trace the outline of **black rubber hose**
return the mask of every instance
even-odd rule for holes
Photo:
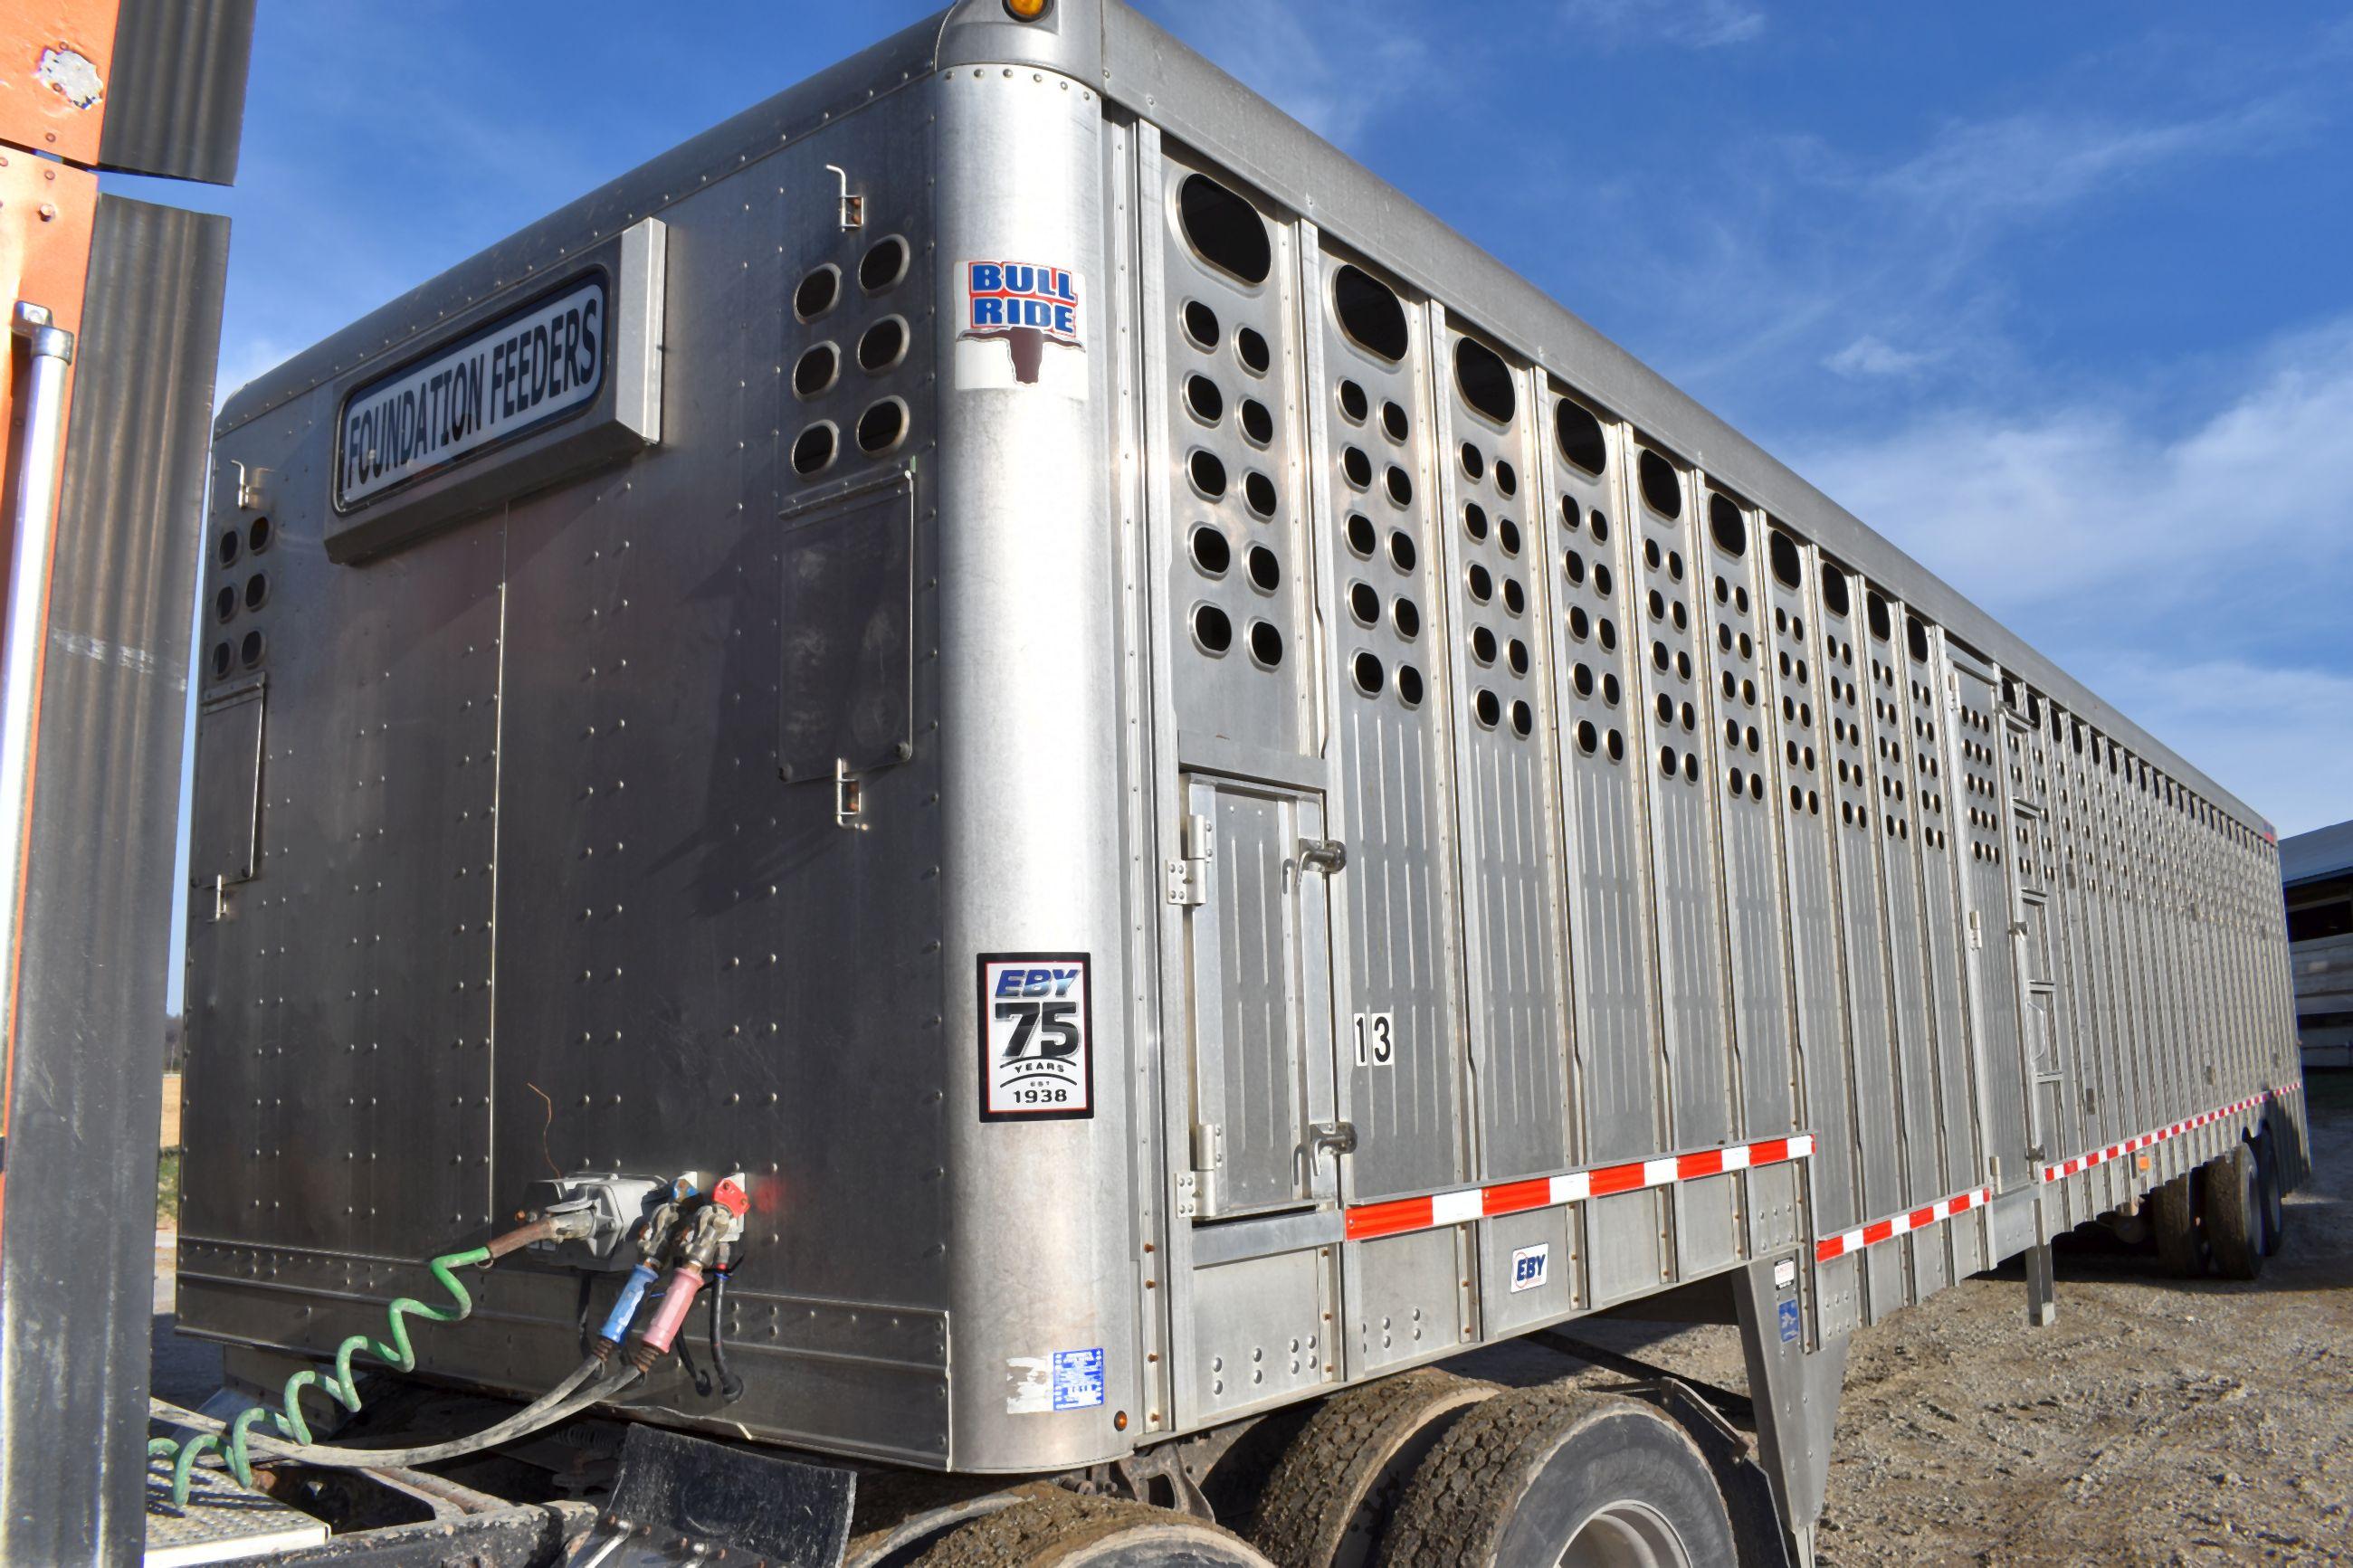
[[[744,1381],[733,1373],[727,1362],[724,1344],[724,1322],[730,1270],[716,1271],[709,1306],[709,1343],[714,1370],[720,1384],[723,1404],[731,1405],[740,1400],[746,1389]]]

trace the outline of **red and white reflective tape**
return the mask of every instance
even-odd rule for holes
[[[1814,1138],[1809,1133],[1609,1166],[1570,1173],[1368,1204],[1347,1208],[1345,1215],[1345,1237],[1353,1241],[1413,1232],[1488,1217],[1556,1206],[1615,1194],[1663,1186],[1688,1180],[1804,1159],[1814,1152]]]
[[[2261,1106],[2268,1099],[2300,1089],[2300,1083],[2285,1089],[2268,1090],[2167,1125],[2114,1144],[2042,1167],[2041,1180],[2046,1183],[2056,1181]]]
[[[1817,1262],[1826,1262],[1982,1206],[1990,1202],[1991,1188],[1979,1187],[1942,1198],[1924,1206],[1860,1226],[1817,1242],[1814,1253]]]

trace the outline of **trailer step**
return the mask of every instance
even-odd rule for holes
[[[245,1562],[324,1543],[330,1532],[326,1523],[239,1483],[225,1470],[197,1468],[185,1507],[172,1504],[172,1465],[168,1458],[150,1458],[147,1475],[145,1568],[184,1568],[187,1565]]]

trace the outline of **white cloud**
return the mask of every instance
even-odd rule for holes
[[[2282,341],[2181,416],[2130,390],[2050,407],[1945,408],[1879,438],[1823,446],[1796,465],[1822,488],[2181,753],[2293,832],[2353,815],[2353,317]]]
[[[1159,23],[1326,141],[1347,148],[1368,123],[1430,79],[1440,49],[1440,31],[1428,26],[1433,14],[1421,7],[1382,3],[1347,4],[1341,0],[1146,0],[1145,7]]]
[[[1940,356],[1931,353],[1899,350],[1874,334],[1864,334],[1822,362],[1826,367],[1838,374],[1850,376],[1906,376],[1915,373]]]
[[[1563,15],[1572,25],[1590,31],[1606,47],[1653,41],[1692,48],[1712,48],[1751,41],[1764,34],[1768,18],[1762,9],[1733,0],[1565,0]]]

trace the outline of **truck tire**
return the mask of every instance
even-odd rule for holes
[[[1427,1368],[1395,1375],[1337,1394],[1322,1405],[1283,1449],[1266,1482],[1248,1533],[1252,1542],[1279,1568],[1359,1568],[1380,1560],[1377,1547],[1399,1496],[1417,1466],[1463,1412],[1498,1393],[1497,1386]]]
[[[1388,1563],[1424,1568],[1598,1568],[1640,1563],[1658,1568],[1713,1568],[1738,1561],[1725,1505],[1706,1460],[1677,1424],[1650,1405],[1555,1385],[1499,1394],[1461,1416],[1416,1470],[1391,1521],[1383,1558]]]
[[[2263,1222],[2262,1248],[2266,1257],[2276,1255],[2284,1243],[2284,1178],[2280,1167],[2278,1142],[2268,1123],[2259,1130],[2254,1144]]]
[[[2148,1196],[2148,1217],[2160,1263],[2168,1272],[2182,1278],[2200,1278],[2207,1268],[2206,1243],[2199,1229],[2191,1175],[2186,1174],[2158,1185]]]
[[[1131,1501],[1091,1497],[1036,1487],[1013,1505],[954,1531],[915,1560],[915,1568],[1270,1568],[1266,1559],[1241,1539],[1211,1523],[1173,1510]]]
[[[2260,1276],[2265,1254],[2263,1245],[2263,1215],[2256,1161],[2252,1148],[2242,1141],[2227,1154],[2207,1163],[2198,1172],[2203,1223],[2216,1271],[2227,1279],[2250,1281]]]

